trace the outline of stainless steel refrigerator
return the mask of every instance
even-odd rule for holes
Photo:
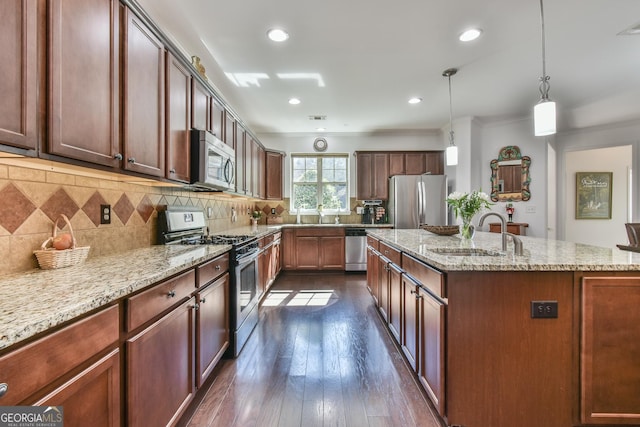
[[[388,211],[389,223],[398,229],[415,229],[424,224],[437,225],[448,225],[448,220],[446,199],[447,195],[447,179],[445,175],[397,175],[389,178],[389,190]]]

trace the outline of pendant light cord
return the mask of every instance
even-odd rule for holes
[[[443,71],[443,75],[448,77],[449,98],[450,114],[450,129],[449,134],[450,138],[450,146],[456,145],[454,143],[454,133],[452,125],[452,100],[451,77],[453,75],[457,73],[457,69],[453,68]]]
[[[542,62],[542,77],[539,78],[540,83],[539,90],[541,94],[541,101],[548,101],[548,94],[550,87],[549,81],[550,77],[546,75],[546,53],[545,32],[544,11],[543,4],[543,0],[540,0],[540,8],[541,30]]]

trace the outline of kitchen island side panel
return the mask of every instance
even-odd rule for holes
[[[574,309],[572,294],[573,273],[567,272],[456,272],[448,273],[447,356],[447,418],[449,424],[470,427],[567,427],[572,426],[572,326]],[[531,301],[558,301],[558,318],[531,318]]]

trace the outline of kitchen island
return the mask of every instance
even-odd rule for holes
[[[446,425],[470,427],[547,427],[640,425],[640,366],[637,362],[640,349],[640,260],[639,254],[619,250],[522,236],[524,256],[514,256],[511,244],[506,253],[501,251],[501,235],[493,233],[478,232],[472,241],[464,241],[455,236],[438,236],[422,230],[369,230],[368,283],[381,313]]]

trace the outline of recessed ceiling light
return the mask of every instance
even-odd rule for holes
[[[273,28],[275,29],[270,29],[267,33],[268,36],[270,40],[277,42],[281,42],[285,41],[289,38],[289,34],[285,31],[284,30],[277,28]]]
[[[416,97],[412,97],[414,98],[411,98],[407,101],[411,104],[417,104],[421,102],[422,102],[422,98]]]
[[[290,98],[288,102],[292,105],[297,105],[301,103],[300,99],[296,98]]]
[[[473,28],[466,30],[462,33],[460,34],[459,39],[461,41],[465,42],[472,41],[476,39],[481,35],[482,31],[481,29]]]

